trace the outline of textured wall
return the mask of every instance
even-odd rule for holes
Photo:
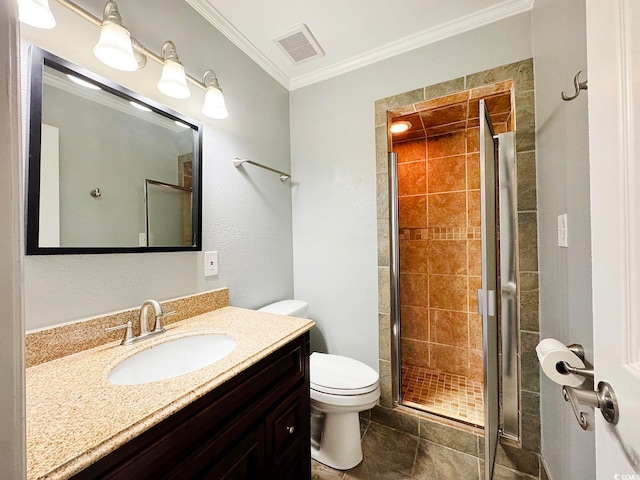
[[[247,157],[285,171],[290,169],[289,124],[289,93],[185,3],[168,0],[119,0],[118,7],[134,37],[156,52],[167,38],[174,41],[187,71],[198,78],[208,67],[215,70],[224,92],[230,116],[225,120],[212,120],[202,116],[199,109],[205,94],[194,86],[189,100],[177,100],[164,96],[155,88],[162,67],[150,60],[144,69],[132,73],[116,71],[100,63],[91,53],[99,34],[98,28],[74,15],[55,2],[50,2],[59,26],[49,32],[24,26],[22,32],[23,44],[31,42],[197,120],[204,122],[203,163],[203,250],[218,250],[220,270],[218,277],[203,277],[203,255],[197,252],[25,257],[26,328],[31,329],[139,305],[147,298],[166,299],[224,286],[230,287],[230,304],[252,308],[293,295],[291,212],[291,183],[280,182],[278,176],[256,168],[235,169],[230,160],[236,156]],[[103,0],[85,0],[77,2],[95,15],[102,16]],[[24,48],[23,63],[27,60]]]
[[[573,77],[579,70],[583,71],[582,79],[587,78],[585,1],[580,0],[536,0],[533,12],[533,40],[536,88],[536,111],[538,166],[538,189],[540,268],[540,338],[554,337],[567,344],[580,343],[586,348],[586,359],[592,360],[593,331],[592,323],[588,124],[587,96],[584,91],[575,101],[565,102],[560,97],[561,91],[573,92]],[[556,480],[579,478],[593,478],[595,470],[595,439],[592,431],[584,432],[578,425],[568,404],[563,400],[560,387],[542,375],[541,393],[542,449],[551,477]],[[564,213],[568,215],[568,248],[557,247],[557,216]]]
[[[0,471],[4,478],[26,478],[25,456],[24,393],[24,369],[23,348],[24,342],[21,300],[21,264],[20,260],[22,204],[20,145],[18,51],[17,2],[1,2],[0,7],[0,43],[4,46],[0,51],[0,63],[3,67],[0,71],[0,172],[0,221],[2,225],[0,229],[0,309],[0,326],[2,333],[0,340]]]

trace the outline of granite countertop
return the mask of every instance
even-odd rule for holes
[[[166,326],[166,334],[126,347],[114,342],[37,365],[26,369],[27,479],[62,479],[70,477],[195,400],[312,328],[314,324],[311,320],[276,315],[233,307],[225,307]],[[139,385],[125,386],[113,385],[106,380],[110,370],[119,362],[137,352],[179,336],[184,336],[203,331],[229,335],[237,341],[237,346],[229,355],[207,367],[175,378]]]

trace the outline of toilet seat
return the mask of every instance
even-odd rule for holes
[[[353,396],[360,395],[364,395],[373,391],[379,386],[377,382],[369,386],[357,389],[342,389],[332,388],[324,386],[311,383],[310,388],[318,392],[325,393],[330,395]]]
[[[361,362],[351,358],[338,355],[326,354],[315,352],[310,355],[310,381],[312,390],[332,395],[342,395],[347,396],[364,395],[372,392],[378,388],[379,375],[375,370]]]

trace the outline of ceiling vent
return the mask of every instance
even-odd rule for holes
[[[279,48],[283,50],[289,59],[295,64],[299,64],[324,55],[324,52],[308,28],[304,23],[288,30],[272,39],[277,44]]]

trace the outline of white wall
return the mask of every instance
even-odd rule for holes
[[[536,0],[533,12],[533,40],[536,98],[538,207],[540,274],[540,326],[541,338],[554,337],[565,343],[580,343],[585,347],[587,360],[592,360],[592,320],[589,186],[588,128],[587,93],[583,91],[576,100],[567,103],[561,99],[560,92],[574,93],[573,77],[579,70],[583,70],[582,79],[589,78],[586,69],[586,28],[585,5],[583,0]],[[541,410],[542,452],[553,479],[595,478],[595,448],[593,431],[584,432],[578,425],[570,407],[562,398],[561,388],[543,376],[541,380]],[[556,243],[557,214],[568,213],[569,248],[559,248]]]
[[[25,452],[23,335],[23,327],[21,287],[21,231],[22,205],[20,147],[18,48],[17,8],[15,2],[0,2],[0,44],[4,45],[0,50],[0,144],[0,222],[0,302],[0,372],[0,470],[2,478],[18,479],[26,477]]]
[[[227,120],[212,120],[202,116],[199,110],[205,93],[193,86],[190,100],[174,100],[159,93],[155,87],[162,67],[150,60],[143,70],[130,73],[113,70],[97,61],[91,52],[99,34],[98,28],[65,9],[56,2],[50,2],[59,25],[54,30],[46,31],[23,26],[23,42],[31,42],[190,117],[205,123],[203,152],[203,249],[219,251],[220,275],[204,278],[202,254],[192,252],[170,253],[25,257],[26,327],[30,329],[139,305],[147,298],[165,299],[225,286],[230,287],[231,304],[252,308],[293,295],[292,261],[291,196],[289,183],[281,183],[277,175],[249,166],[244,170],[233,167],[231,158],[247,157],[285,171],[290,170],[289,123],[289,93],[184,2],[172,0],[119,0],[118,5],[125,23],[137,40],[158,53],[165,40],[173,39],[187,71],[198,78],[210,67],[215,70],[224,92],[230,116]],[[103,0],[86,0],[76,2],[97,16],[102,17]]]
[[[291,93],[291,144],[293,180],[294,268],[295,297],[310,302],[310,315],[316,322],[329,352],[352,356],[378,369],[378,332],[376,190],[374,118],[374,102],[379,99],[532,57],[530,14],[522,14],[488,26],[420,48]],[[320,348],[323,342],[316,336],[311,347]]]

